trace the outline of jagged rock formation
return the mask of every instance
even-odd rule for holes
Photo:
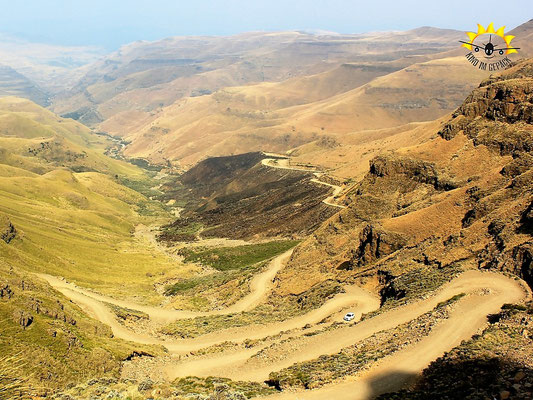
[[[533,286],[532,259],[533,158],[530,153],[533,148],[533,67],[533,60],[524,60],[496,77],[484,81],[451,116],[436,135],[423,144],[374,158],[366,176],[346,197],[348,208],[331,218],[295,251],[288,267],[278,276],[277,291],[279,295],[300,293],[327,279],[344,281],[359,280],[373,285],[383,298],[406,295],[391,284],[396,278],[415,271],[446,271],[450,274],[465,268],[495,269],[516,274]]]

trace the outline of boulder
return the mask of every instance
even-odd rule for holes
[[[32,324],[34,319],[32,315],[29,313],[23,310],[16,310],[13,315],[14,320],[24,329],[28,327]]]

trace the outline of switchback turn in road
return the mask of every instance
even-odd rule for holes
[[[500,274],[473,270],[462,274],[444,286],[429,298],[388,311],[355,324],[348,324],[336,329],[323,331],[313,336],[304,336],[297,350],[271,362],[261,362],[251,357],[258,349],[244,349],[197,360],[178,360],[161,368],[169,379],[188,375],[207,376],[218,376],[241,380],[263,381],[267,379],[270,372],[279,370],[295,363],[314,359],[324,354],[333,354],[380,331],[394,328],[434,309],[437,304],[461,293],[468,294],[459,301],[448,319],[438,325],[428,336],[379,362],[368,371],[357,377],[351,377],[340,383],[315,390],[275,395],[272,399],[367,399],[384,392],[397,389],[418,373],[432,361],[481,330],[486,324],[486,316],[499,310],[504,303],[515,303],[523,301],[531,295],[522,283]],[[252,325],[240,328],[228,329],[191,339],[161,339],[145,334],[138,334],[121,325],[105,304],[107,302],[147,312],[152,317],[157,317],[158,311],[163,314],[162,320],[186,318],[197,313],[160,309],[122,302],[89,292],[56,278],[44,276],[50,284],[77,303],[102,322],[110,326],[117,337],[140,343],[164,345],[172,354],[183,354],[227,341],[241,342],[247,339],[261,339],[310,324],[314,325],[328,316],[337,314],[348,306],[358,311],[356,321],[361,315],[379,307],[379,298],[355,286],[347,287],[345,293],[336,296],[318,309],[301,316],[277,323]],[[258,304],[263,295],[262,284],[270,288],[271,278],[281,266],[275,263],[255,281],[258,286],[252,290],[251,298],[242,303],[246,308]],[[287,253],[275,259],[281,263]],[[224,311],[217,311],[210,314],[216,315]],[[276,339],[269,338],[268,343]]]

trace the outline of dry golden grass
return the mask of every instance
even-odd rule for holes
[[[0,399],[5,400],[24,399],[29,395],[30,391],[27,381],[27,377],[23,377],[21,373],[21,366],[23,362],[19,354],[8,356],[4,356],[0,357]]]

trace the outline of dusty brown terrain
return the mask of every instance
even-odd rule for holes
[[[74,89],[55,99],[54,110],[59,113],[75,112],[87,122],[93,123],[111,119],[106,128],[114,132],[125,119],[138,119],[134,124],[162,106],[167,106],[182,97],[196,97],[211,93],[223,87],[238,86],[252,82],[275,82],[326,71],[339,66],[343,63],[357,59],[365,63],[370,60],[382,62],[383,67],[365,69],[353,83],[360,82],[398,68],[398,65],[389,65],[388,61],[401,59],[406,56],[429,54],[451,48],[456,31],[431,28],[421,28],[412,31],[402,32],[353,35],[316,35],[300,32],[246,33],[230,37],[175,37],[153,42],[138,42],[122,47],[119,51],[92,65],[90,70]],[[345,80],[336,87],[349,84],[351,80]]]
[[[451,108],[475,73],[463,75],[459,57],[438,58],[436,51],[425,49],[424,59],[382,75],[347,79],[348,87],[369,80],[356,89],[334,84],[324,100],[316,92],[311,105],[299,103],[301,78],[278,83],[247,86],[179,100],[161,112],[168,118],[196,118],[187,134],[206,126],[213,127],[195,142],[163,125],[152,126],[140,136],[152,145],[142,156],[175,157],[157,176],[157,182],[142,182],[182,217],[163,229],[157,240],[152,227],[138,223],[125,232],[132,238],[131,251],[143,248],[147,257],[123,270],[125,278],[161,257],[177,268],[155,277],[148,267],[140,278],[142,294],[106,291],[105,284],[91,290],[53,275],[39,274],[54,290],[34,276],[27,280],[2,262],[0,289],[0,307],[16,330],[16,341],[1,339],[14,349],[18,340],[35,353],[34,338],[53,344],[64,354],[83,357],[79,366],[100,368],[97,375],[111,378],[82,384],[78,376],[56,396],[62,400],[99,398],[180,399],[192,396],[221,400],[250,398],[264,395],[290,399],[369,399],[380,395],[402,398],[434,398],[444,392],[451,399],[464,388],[470,397],[528,398],[531,394],[531,288],[533,284],[533,127],[533,60],[523,60],[502,73],[484,79],[454,112],[434,121],[412,123]],[[175,295],[180,284],[190,284],[182,275],[216,269],[207,265],[182,266],[187,251],[177,254],[163,243],[212,237],[252,240],[254,246],[282,241],[260,241],[266,238],[306,238],[295,248],[267,262],[265,256],[248,275],[234,275],[235,294],[197,309],[162,297]],[[191,74],[191,59],[137,58],[151,44],[141,43],[124,50],[132,59],[103,66],[108,78],[95,71],[72,95],[82,103],[91,88],[112,115],[104,124],[115,119],[116,84],[126,85],[133,74],[147,84],[148,70],[157,69],[164,85],[178,73]],[[25,224],[21,214],[0,214],[0,248],[13,255],[33,235],[31,223]],[[73,153],[45,144],[25,151],[43,165],[77,168]],[[287,153],[249,153],[208,158],[178,177],[171,163],[195,163],[210,154],[248,150],[273,137],[271,150]],[[254,134],[242,131],[220,142],[220,126],[232,128],[228,116],[236,128],[245,120],[253,120]],[[485,389],[457,370],[445,378],[446,371],[458,365],[469,365],[490,384]],[[87,123],[100,121],[102,109],[84,105],[76,111]],[[435,98],[431,91],[413,92],[412,75],[445,95]],[[205,117],[202,107],[228,100],[230,108]],[[330,76],[326,71],[313,76],[308,89],[346,70],[346,64]],[[117,209],[131,211],[119,203],[98,214],[116,224]],[[87,162],[108,169],[106,156],[87,153]],[[288,128],[286,116],[292,117],[289,134],[268,136],[279,127]],[[65,188],[71,188],[74,174],[61,169]],[[456,87],[441,79],[442,71],[454,72]],[[290,35],[300,57],[308,45]],[[389,37],[364,39],[387,48]],[[139,140],[128,148],[131,155],[147,143]],[[267,40],[277,58],[278,37]],[[3,182],[16,168],[5,164]],[[321,68],[308,59],[301,69]],[[257,113],[258,106],[272,109],[272,115]],[[104,254],[110,264],[118,248]],[[212,253],[209,260],[220,261],[224,253]],[[58,362],[53,356],[46,363],[47,371]],[[389,67],[403,58],[390,54]],[[151,222],[146,205],[137,209]],[[355,313],[353,321],[342,320],[348,311]],[[275,97],[284,84],[289,95]],[[156,142],[159,134],[177,139]],[[280,68],[271,76],[294,73]],[[6,138],[24,142],[7,130]],[[207,286],[189,286],[187,294]],[[119,186],[119,175],[115,173],[112,187]],[[148,302],[144,294],[158,294]],[[4,160],[15,161],[4,151]],[[84,208],[83,198],[73,197]],[[104,345],[105,352],[92,351]],[[185,45],[181,38],[172,44]],[[172,150],[162,152],[170,142]]]
[[[329,204],[325,200],[331,201],[330,193],[338,191],[327,184],[317,184],[313,169],[304,169],[296,167],[277,168],[263,162],[266,156],[260,153],[248,153],[243,155],[213,158],[203,161],[180,177],[180,181],[183,187],[175,192],[177,186],[174,182],[162,189],[170,196],[174,196],[178,199],[189,198],[190,202],[180,219],[164,229],[161,238],[166,241],[187,240],[186,236],[181,233],[187,226],[202,225],[201,237],[228,237],[234,239],[244,239],[272,237],[292,237],[301,238],[314,230],[324,221],[338,211],[338,206]]]
[[[171,162],[187,169],[207,157],[236,154],[259,150],[284,152],[304,145],[347,144],[344,137],[370,130],[394,128],[407,123],[435,120],[456,108],[476,83],[488,75],[464,62],[464,53],[454,49],[461,32],[421,28],[414,31],[346,36],[319,36],[290,32],[274,34],[245,34],[230,38],[173,38],[158,42],[130,44],[95,66],[73,90],[54,98],[53,111],[70,116],[130,141],[125,151],[128,157],[142,157],[157,163]],[[531,31],[531,22],[517,28],[526,43]],[[319,152],[313,155],[328,164],[332,154]],[[529,51],[526,45],[520,55],[527,56]],[[345,167],[343,174],[353,177]],[[336,161],[346,165],[347,158]]]
[[[148,362],[134,360],[127,369],[136,376],[143,370],[153,379],[163,373],[170,381],[188,376],[229,378],[233,380],[263,382],[284,390],[271,398],[327,398],[366,399],[395,390],[412,382],[433,361],[462,343],[487,329],[487,315],[498,315],[502,306],[517,310],[531,298],[531,206],[533,202],[530,152],[533,147],[533,131],[531,127],[532,61],[524,61],[498,76],[484,81],[444,123],[424,143],[372,158],[368,173],[343,196],[344,209],[335,209],[336,213],[294,251],[286,265],[274,264],[255,280],[251,293],[237,307],[202,316],[216,318],[222,314],[237,311],[231,318],[238,318],[269,303],[288,301],[296,296],[308,296],[315,288],[328,282],[335,282],[344,288],[313,310],[279,321],[256,321],[243,326],[223,327],[193,338],[163,337],[147,332],[134,332],[119,322],[105,303],[114,303],[148,313],[153,324],[172,313],[172,318],[188,318],[191,314],[124,303],[51,279],[51,283],[99,319],[110,325],[116,336],[144,344],[159,344],[168,348],[169,356]],[[301,171],[290,170],[290,160],[281,158],[255,164],[273,171],[308,174],[309,166],[297,166]],[[339,320],[347,310],[355,310],[357,323],[340,324]],[[386,348],[387,340],[399,340],[397,349]],[[526,331],[519,336],[529,343],[531,335]],[[505,343],[509,347],[519,339],[509,337]],[[220,188],[233,187],[220,179]],[[381,339],[383,352],[375,353]],[[517,360],[524,370],[527,360]],[[503,393],[507,381],[498,387]],[[357,352],[358,345],[369,351]]]
[[[373,267],[382,270],[387,279],[414,269],[444,268],[456,266],[494,268],[519,274],[531,284],[530,260],[531,232],[529,217],[532,202],[530,173],[532,140],[531,117],[531,61],[526,61],[507,71],[499,77],[484,82],[438,131],[438,136],[429,137],[423,144],[374,158],[364,179],[348,193],[345,200],[349,207],[333,217],[295,251],[289,265],[278,277],[278,294],[299,293],[325,279],[352,279],[363,268]],[[303,272],[306,280],[299,279]]]

